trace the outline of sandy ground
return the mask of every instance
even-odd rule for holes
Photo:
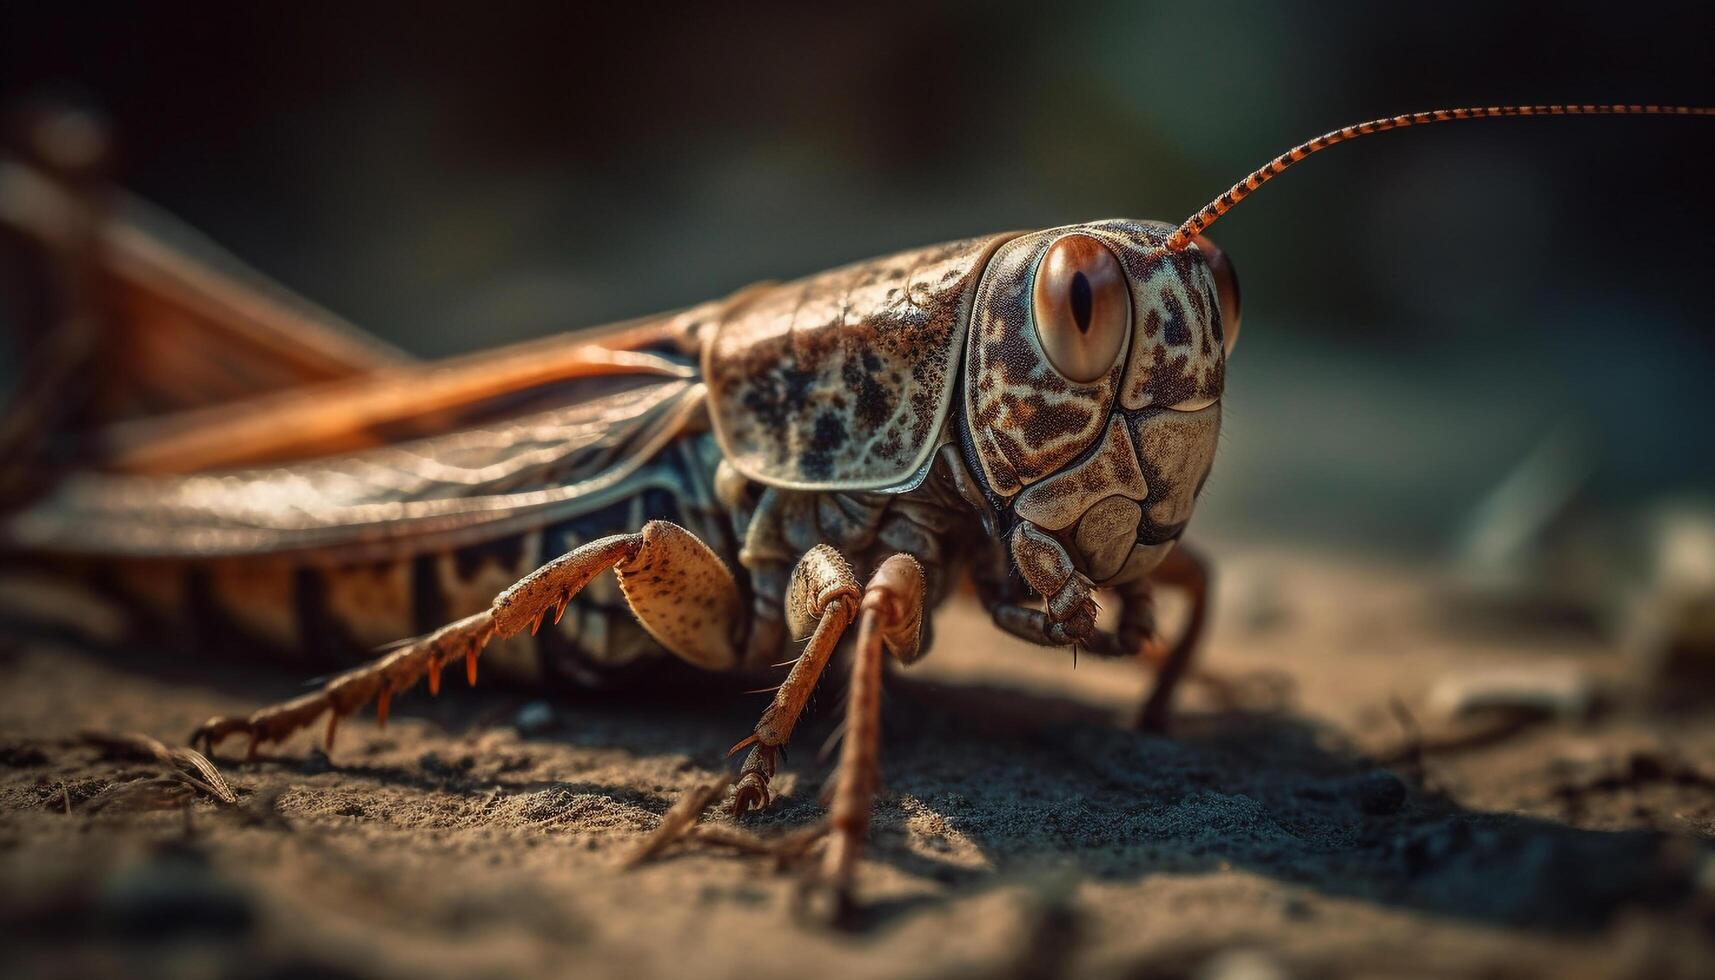
[[[397,703],[388,729],[351,719],[331,759],[303,735],[254,764],[219,755],[242,805],[129,803],[110,788],[153,771],[75,742],[81,729],[138,730],[177,740],[210,713],[243,711],[298,691],[301,679],[276,669],[95,653],[41,641],[7,643],[0,703],[0,971],[7,976],[462,976],[515,975],[764,977],[889,976],[1694,976],[1715,971],[1715,721],[1707,711],[1658,712],[1627,696],[1628,665],[1589,631],[1534,623],[1471,622],[1422,571],[1295,554],[1227,549],[1208,664],[1242,683],[1244,710],[1227,710],[1193,687],[1172,738],[1135,734],[1116,724],[1144,688],[1133,668],[1007,642],[965,601],[940,611],[934,655],[889,680],[884,788],[861,881],[864,912],[843,932],[796,915],[796,879],[766,859],[693,846],[634,872],[616,865],[683,791],[708,778],[763,705],[763,696],[722,693],[541,702],[528,692],[413,693]],[[1552,720],[1464,744],[1425,705],[1434,684],[1498,666],[1585,674],[1605,693],[1593,718]],[[766,834],[813,823],[826,767],[815,757],[834,720],[827,710],[800,729],[777,809],[754,825]],[[1412,719],[1431,741],[1413,756]]]

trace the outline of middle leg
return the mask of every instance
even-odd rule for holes
[[[1155,679],[1135,722],[1137,729],[1164,733],[1169,723],[1175,690],[1190,671],[1207,622],[1209,605],[1210,580],[1207,563],[1181,543],[1144,579],[1134,584],[1124,595],[1118,639],[1120,649],[1136,651],[1143,662],[1154,668]],[[1188,618],[1178,638],[1171,644],[1164,642],[1156,630],[1152,595],[1149,591],[1153,585],[1166,585],[1184,590],[1191,601]]]

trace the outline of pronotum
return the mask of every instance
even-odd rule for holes
[[[1203,232],[1264,182],[1325,147],[1388,129],[1489,117],[1577,114],[1715,115],[1709,107],[1555,105],[1438,110],[1366,122],[1320,136],[1270,161],[1180,225],[1121,218],[974,238],[912,250],[623,325],[432,364],[417,363],[218,261],[172,247],[135,216],[140,207],[102,185],[102,133],[75,113],[36,117],[21,157],[0,163],[0,223],[50,270],[38,299],[45,337],[0,439],[9,512],[0,531],[9,559],[65,572],[202,642],[258,644],[348,668],[303,698],[203,724],[198,741],[246,735],[251,751],[324,719],[330,748],[339,720],[371,702],[384,721],[390,699],[458,662],[474,684],[479,656],[513,682],[596,684],[674,669],[726,672],[790,668],[750,735],[728,804],[736,814],[767,806],[778,758],[834,651],[852,633],[848,716],[828,824],[810,861],[812,879],[840,904],[848,900],[878,778],[879,686],[886,657],[909,665],[929,648],[929,610],[967,575],[998,628],[1041,644],[1142,657],[1159,671],[1138,723],[1160,728],[1205,622],[1207,573],[1181,539],[1214,456],[1227,360],[1239,332],[1239,291],[1232,265]],[[1188,591],[1189,627],[1169,642],[1156,637],[1149,595],[1158,584]],[[702,795],[672,813],[645,849],[654,852],[694,826]],[[1108,589],[1122,605],[1113,634],[1096,628],[1095,590]],[[81,425],[82,439],[43,438]]]

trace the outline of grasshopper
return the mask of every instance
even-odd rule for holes
[[[238,734],[255,750],[323,720],[330,750],[339,721],[371,702],[384,722],[392,698],[460,663],[474,685],[480,656],[507,682],[592,684],[680,669],[732,673],[790,667],[754,728],[732,749],[745,753],[727,804],[736,816],[768,806],[777,762],[830,659],[850,634],[850,694],[843,745],[813,879],[841,902],[849,899],[878,781],[880,683],[886,659],[910,665],[930,647],[929,611],[966,577],[999,629],[1042,645],[1140,657],[1159,671],[1137,722],[1159,730],[1200,640],[1209,596],[1207,564],[1181,540],[1215,456],[1226,362],[1240,331],[1240,295],[1233,265],[1203,232],[1251,192],[1299,161],[1334,144],[1394,128],[1487,117],[1577,114],[1715,114],[1710,108],[1621,105],[1442,109],[1336,129],[1278,156],[1181,224],[1119,219],[977,237],[916,249],[621,325],[430,364],[417,363],[278,290],[165,243],[100,178],[103,134],[75,115],[36,118],[24,157],[0,169],[0,220],[45,263],[44,337],[4,434],[8,507],[0,537],[11,557],[65,571],[190,635],[263,647],[348,668],[303,697],[201,725],[193,738],[209,747]],[[1157,636],[1150,597],[1157,586],[1184,590],[1191,598],[1188,625],[1170,641]],[[653,850],[695,823],[707,793],[663,823]],[[1117,629],[1097,628],[1096,590],[1118,595]],[[82,439],[44,438],[81,425]]]

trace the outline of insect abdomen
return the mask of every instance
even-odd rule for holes
[[[544,563],[592,539],[638,528],[655,517],[687,526],[718,550],[731,567],[737,567],[730,531],[716,518],[705,480],[691,478],[699,453],[669,451],[651,463],[661,478],[634,495],[577,517],[452,550],[426,551],[395,560],[334,563],[310,553],[198,561],[120,560],[108,564],[102,577],[112,591],[135,604],[152,623],[211,657],[239,657],[251,651],[314,670],[339,669],[372,659],[375,648],[424,633],[488,607],[496,595]],[[585,687],[615,682],[635,672],[662,670],[670,659],[632,616],[611,575],[601,575],[576,597],[559,623],[544,622],[539,633],[494,640],[484,655],[485,668],[501,679],[527,684],[563,682]]]

